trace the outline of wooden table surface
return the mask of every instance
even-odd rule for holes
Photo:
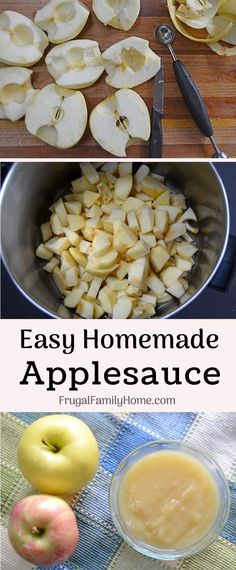
[[[138,36],[150,40],[150,46],[163,58],[165,69],[165,117],[163,122],[164,140],[164,157],[180,157],[184,158],[195,157],[207,158],[212,156],[212,148],[207,139],[203,137],[193,122],[179,92],[174,76],[171,58],[166,47],[158,45],[154,39],[154,29],[157,24],[169,22],[166,0],[141,0],[141,13],[133,28],[128,33],[103,26],[91,11],[89,19],[79,38],[96,39],[102,51],[112,44],[130,35]],[[177,55],[184,62],[200,89],[212,121],[216,140],[229,157],[236,157],[236,57],[221,57],[213,53],[208,46],[190,41],[177,33],[175,47]],[[80,143],[71,149],[61,150],[51,147],[29,134],[24,125],[24,119],[16,122],[0,120],[0,158],[100,158],[112,156],[101,148],[95,141],[87,129]],[[99,102],[115,90],[105,83],[104,75],[92,86],[82,90],[86,98],[89,112]],[[1,10],[12,9],[32,18],[37,10],[45,4],[44,0],[0,0]],[[41,88],[52,81],[43,59],[33,67],[33,84],[35,88]],[[153,79],[134,89],[144,98],[151,112],[152,105]],[[149,143],[134,144],[128,151],[128,157],[145,158],[149,156]],[[92,0],[82,0],[91,10]],[[53,47],[51,43],[44,55]]]

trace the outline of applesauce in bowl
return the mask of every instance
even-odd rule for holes
[[[230,502],[228,486],[223,473],[220,468],[212,459],[198,449],[183,442],[170,441],[156,441],[137,448],[126,457],[119,465],[113,477],[110,490],[110,505],[113,521],[119,533],[130,546],[148,556],[159,559],[168,560],[180,559],[198,552],[215,540],[220,533],[226,521],[228,515]]]

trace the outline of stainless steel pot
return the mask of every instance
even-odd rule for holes
[[[9,273],[17,286],[26,297],[49,316],[56,317],[72,317],[62,304],[62,300],[52,278],[42,270],[40,261],[35,257],[35,249],[40,240],[39,227],[42,222],[48,220],[48,206],[68,189],[71,181],[80,175],[80,167],[75,163],[50,163],[16,163],[10,171],[4,182],[2,192],[2,256]],[[181,302],[174,300],[160,307],[157,313],[158,317],[169,317],[175,314],[192,301],[200,294],[210,281],[221,263],[226,248],[229,232],[229,212],[227,198],[223,184],[213,165],[209,163],[170,162],[151,165],[152,170],[164,174],[173,188],[183,192],[198,216],[200,231],[197,237],[199,251],[196,257],[196,262],[189,279],[191,285],[189,298]]]

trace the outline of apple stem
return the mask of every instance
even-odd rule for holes
[[[54,445],[48,443],[44,440],[42,440],[42,443],[52,451],[55,453],[56,453],[60,450],[59,449],[56,445]]]
[[[39,529],[35,526],[33,527],[32,528],[32,534],[35,535],[39,535],[39,536],[43,534],[43,529]]]

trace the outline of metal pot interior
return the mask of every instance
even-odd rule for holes
[[[49,315],[56,317],[70,317],[74,316],[63,305],[61,296],[55,285],[51,276],[42,270],[42,263],[35,257],[35,248],[41,240],[39,228],[41,223],[47,220],[49,216],[48,208],[52,202],[69,190],[71,181],[80,176],[80,167],[75,163],[16,163],[5,181],[2,194],[2,250],[5,263],[12,277],[25,296]],[[173,315],[200,293],[211,278],[221,260],[227,241],[229,226],[229,221],[227,201],[223,186],[213,166],[208,163],[173,163],[152,163],[150,169],[166,176],[167,182],[173,189],[183,193],[197,214],[200,230],[195,240],[199,249],[196,258],[196,262],[188,279],[191,286],[189,299],[183,302],[175,300],[159,306],[156,317],[165,317]],[[134,165],[138,168],[139,162]]]

